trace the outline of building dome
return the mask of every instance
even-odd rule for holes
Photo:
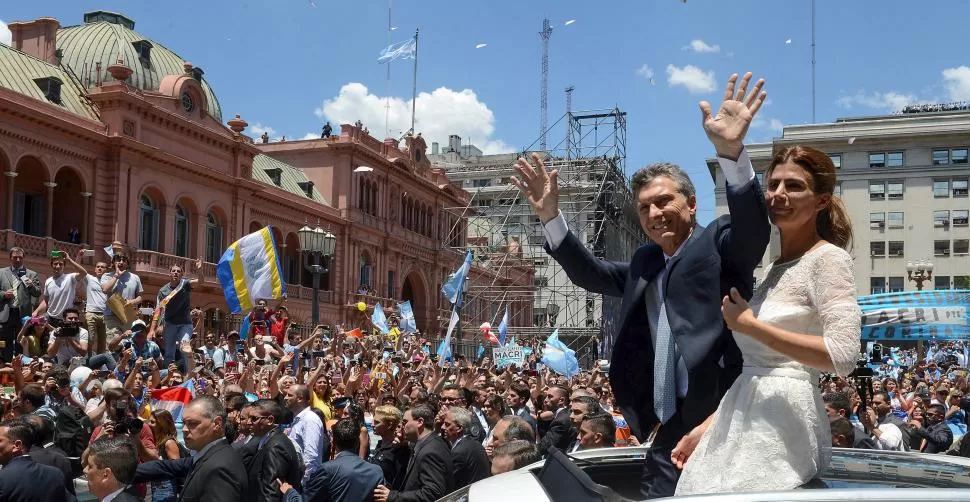
[[[133,87],[147,91],[159,91],[161,82],[167,75],[185,75],[187,61],[159,43],[145,37],[134,31],[134,21],[121,14],[105,11],[96,11],[84,13],[84,24],[62,28],[57,32],[56,47],[61,58],[61,64],[70,68],[85,88],[97,86],[96,66],[100,63],[102,81],[113,80],[107,69],[120,58],[134,71],[127,83]],[[195,79],[199,81],[207,99],[207,112],[218,121],[222,121],[221,108],[214,92],[204,77],[202,68],[196,67],[191,70]]]

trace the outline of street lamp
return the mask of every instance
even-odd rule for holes
[[[914,282],[918,291],[923,291],[923,282],[932,279],[933,263],[927,260],[920,259],[915,263],[908,261],[906,267],[908,279]],[[917,342],[917,355],[919,362],[925,358],[925,350],[923,340],[919,339]]]
[[[319,220],[316,228],[310,228],[307,224],[297,232],[299,242],[304,258],[304,266],[312,275],[312,302],[311,313],[313,326],[319,325],[319,279],[320,275],[328,272],[331,259],[334,253],[337,238],[328,230],[323,230],[319,225]]]

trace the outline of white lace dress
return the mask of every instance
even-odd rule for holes
[[[743,354],[744,368],[719,405],[712,422],[685,466],[676,489],[676,495],[735,492],[787,490],[805,484],[824,468],[830,457],[831,437],[827,417],[817,387],[819,372],[773,350],[746,335],[735,332],[734,337]],[[860,347],[860,311],[855,299],[852,260],[845,250],[826,242],[796,260],[772,265],[755,291],[750,306],[759,320],[789,331],[821,336],[838,373],[844,376],[853,370]]]

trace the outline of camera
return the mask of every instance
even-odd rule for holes
[[[80,326],[75,323],[64,323],[53,333],[55,337],[73,337],[77,336],[80,332]]]
[[[127,401],[116,401],[114,404],[114,420],[115,424],[114,429],[116,434],[130,435],[135,434],[140,434],[143,427],[143,421],[137,418],[128,415],[128,406]]]

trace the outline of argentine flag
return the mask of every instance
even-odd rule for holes
[[[217,266],[217,277],[222,287],[226,301],[232,313],[237,314],[251,309],[258,299],[280,299],[285,292],[280,263],[271,229],[268,225],[260,230],[245,236],[228,247],[222,256]]]

